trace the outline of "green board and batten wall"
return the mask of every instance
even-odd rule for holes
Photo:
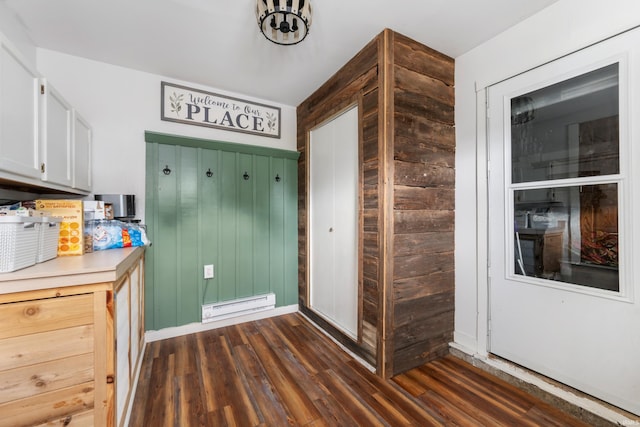
[[[146,132],[146,191],[145,220],[152,245],[148,248],[146,257],[145,320],[147,330],[157,330],[201,321],[201,306],[205,303],[214,303],[273,292],[276,296],[276,307],[293,305],[298,303],[297,249],[297,164],[299,152]],[[206,280],[202,277],[205,264],[214,264],[215,278]]]

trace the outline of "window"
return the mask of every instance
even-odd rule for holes
[[[618,275],[620,183],[619,98],[619,66],[615,63],[578,76],[511,98],[511,183],[507,189],[512,201],[514,222],[514,274],[568,283],[618,292],[620,288]]]

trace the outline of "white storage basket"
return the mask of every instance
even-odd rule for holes
[[[30,217],[8,216],[0,217],[0,273],[4,273],[13,271],[34,265],[36,261],[38,238],[38,229],[35,224],[39,219]]]
[[[40,263],[57,257],[60,227],[62,221],[62,217],[41,217],[39,222],[35,223],[38,230],[38,237],[36,262]]]

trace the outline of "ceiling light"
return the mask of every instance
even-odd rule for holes
[[[260,29],[267,39],[277,44],[284,45],[292,45],[301,42],[308,34],[311,23],[311,11],[310,0],[257,0],[256,15]]]

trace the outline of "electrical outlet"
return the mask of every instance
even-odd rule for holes
[[[214,265],[212,264],[208,264],[210,265],[204,265],[204,279],[210,279],[214,278]]]

